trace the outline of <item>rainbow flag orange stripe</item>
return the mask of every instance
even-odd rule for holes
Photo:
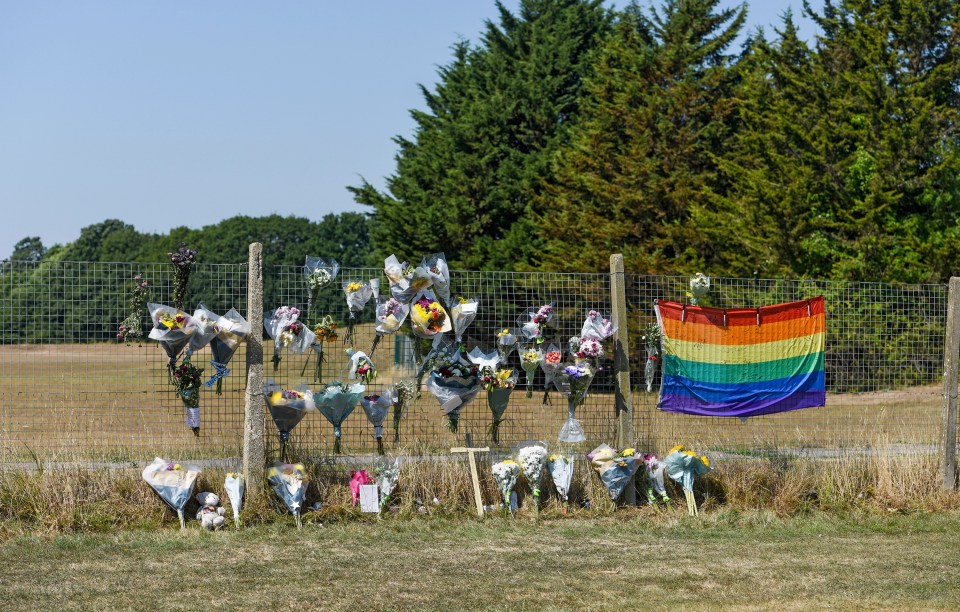
[[[707,416],[755,416],[825,405],[824,353],[826,321],[823,296],[812,299],[757,308],[723,309],[689,306],[678,302],[659,301],[655,307],[663,339],[663,380],[660,391],[659,408],[665,411]]]

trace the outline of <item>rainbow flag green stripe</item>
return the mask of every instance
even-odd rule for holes
[[[669,354],[663,355],[663,367],[665,373],[707,383],[731,384],[746,383],[757,383],[765,381],[788,378],[800,375],[806,375],[824,369],[824,353],[821,351],[788,358],[750,363],[713,363],[684,360]]]

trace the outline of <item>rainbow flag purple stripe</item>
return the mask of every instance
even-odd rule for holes
[[[691,306],[676,302],[658,301],[655,308],[663,339],[663,376],[658,406],[663,411],[705,416],[749,417],[825,405],[824,353],[826,324],[823,296],[807,300],[749,309],[721,309]]]

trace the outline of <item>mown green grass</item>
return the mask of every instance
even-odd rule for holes
[[[958,514],[808,516],[801,519],[779,519],[768,513],[721,512],[698,518],[625,510],[613,516],[588,519],[424,519],[308,524],[298,532],[290,522],[216,533],[170,529],[51,537],[21,536],[0,544],[0,598],[8,609],[408,609],[524,610],[529,609],[823,609],[957,609],[960,605]]]

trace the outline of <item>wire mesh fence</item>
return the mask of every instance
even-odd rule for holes
[[[4,462],[27,461],[36,456],[80,463],[105,460],[139,462],[158,453],[200,458],[234,458],[241,454],[246,380],[244,348],[234,356],[221,395],[203,389],[199,437],[184,424],[185,410],[168,381],[167,355],[152,341],[124,344],[116,340],[117,324],[126,317],[136,274],[149,281],[151,302],[169,303],[174,279],[169,264],[66,262],[3,262],[0,267],[0,430]],[[843,452],[885,444],[919,451],[937,446],[942,426],[941,382],[947,295],[946,286],[715,278],[705,305],[734,308],[827,296],[826,376],[828,406],[742,420],[670,414],[656,410],[658,380],[650,393],[644,390],[643,369],[646,359],[641,330],[654,321],[654,299],[685,300],[688,278],[627,275],[633,420],[638,446],[662,453],[678,441],[706,449],[743,453],[808,451],[818,453]],[[502,329],[517,330],[529,310],[551,303],[556,313],[543,346],[564,349],[568,339],[578,333],[588,310],[611,314],[610,277],[606,274],[525,273],[452,271],[451,294],[480,301],[479,313],[462,338],[466,348],[493,349]],[[307,382],[316,391],[322,382],[346,381],[349,354],[342,339],[349,317],[341,281],[377,279],[384,299],[389,285],[381,269],[348,269],[312,303],[301,266],[267,266],[264,270],[264,307],[268,312],[281,305],[297,306],[309,325],[330,314],[340,325],[341,339],[325,345],[320,381],[313,376],[317,352],[285,353],[276,369],[271,363],[272,341],[264,343],[264,377],[288,388]],[[462,410],[457,433],[450,432],[439,402],[425,388],[404,414],[395,432],[391,414],[384,424],[387,451],[418,454],[445,453],[468,436],[477,444],[489,444],[492,416],[484,390]],[[526,439],[555,440],[568,412],[565,397],[547,388],[542,370],[534,372],[529,398],[516,350],[507,363],[521,376],[500,429],[499,447],[505,450]],[[355,317],[352,348],[370,353],[379,373],[366,392],[379,393],[397,381],[416,377],[415,346],[405,333],[384,336],[371,354],[376,332],[372,302]],[[246,264],[196,264],[188,290],[188,311],[199,302],[220,315],[232,307],[246,315],[247,271]],[[609,360],[594,380],[586,403],[576,412],[588,437],[584,446],[615,440],[614,378]],[[311,413],[295,428],[290,441],[291,455],[329,456],[333,448],[333,428],[319,413]],[[359,406],[343,425],[342,452],[357,455],[375,452],[374,429]],[[266,421],[268,458],[279,458],[279,438],[268,413]],[[193,357],[211,375],[209,348]]]

